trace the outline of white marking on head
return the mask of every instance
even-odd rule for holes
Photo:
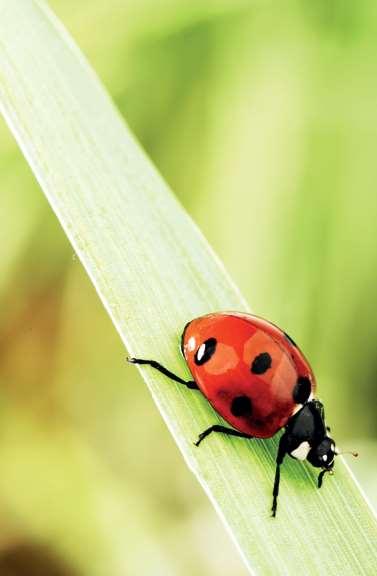
[[[188,351],[192,352],[195,348],[196,344],[196,341],[194,336],[191,336],[188,341],[187,345],[188,349]]]
[[[297,459],[301,460],[305,460],[310,450],[310,446],[308,442],[304,440],[297,448],[291,452],[290,451],[290,455]]]
[[[326,454],[325,453],[322,457],[323,461],[325,461],[326,462],[328,458]]]
[[[198,351],[196,356],[198,361],[200,362],[205,352],[206,345],[204,344],[206,343],[202,343],[198,350]]]
[[[335,445],[332,443],[330,447],[332,452],[335,452]]]

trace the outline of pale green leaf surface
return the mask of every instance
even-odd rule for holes
[[[131,354],[156,358],[178,373],[189,375],[178,350],[181,329],[191,318],[213,310],[246,309],[246,304],[199,232],[140,149],[89,67],[65,31],[42,2],[0,0],[0,106],[9,125]],[[226,523],[249,568],[259,574],[292,574],[299,570],[306,574],[348,575],[377,574],[377,532],[375,518],[345,465],[338,459],[335,477],[327,478],[321,492],[316,489],[316,473],[308,467],[292,460],[284,464],[278,518],[272,519],[269,513],[277,440],[259,441],[212,437],[198,449],[192,445],[198,433],[219,419],[199,392],[184,389],[147,368],[141,371],[165,420],[185,458]]]

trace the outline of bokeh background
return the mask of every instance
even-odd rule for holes
[[[53,0],[49,2],[86,54],[137,137],[224,262],[256,313],[277,322],[298,341],[313,365],[332,430],[340,445],[360,450],[361,458],[351,463],[370,498],[376,503],[377,421],[376,417],[377,263],[377,111],[377,3],[373,0],[295,0],[282,2],[225,0]],[[4,124],[0,124],[0,576],[122,576],[137,575],[244,576],[246,572],[223,527],[182,460],[136,370],[125,365],[125,351],[78,260]]]

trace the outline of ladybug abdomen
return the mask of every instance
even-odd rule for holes
[[[294,357],[275,336],[246,318],[234,315],[217,315],[213,314],[194,321],[188,325],[184,335],[184,352],[194,379],[215,410],[229,423],[235,428],[252,436],[263,438],[271,437],[286,424],[300,402],[306,401],[312,390],[311,371],[305,371],[305,366],[299,366]],[[200,320],[199,326],[194,325]]]

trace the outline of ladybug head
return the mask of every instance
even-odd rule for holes
[[[327,470],[331,470],[334,465],[334,458],[338,453],[334,440],[327,436],[323,440],[311,449],[307,455],[307,459],[312,465],[316,467],[320,467]]]

